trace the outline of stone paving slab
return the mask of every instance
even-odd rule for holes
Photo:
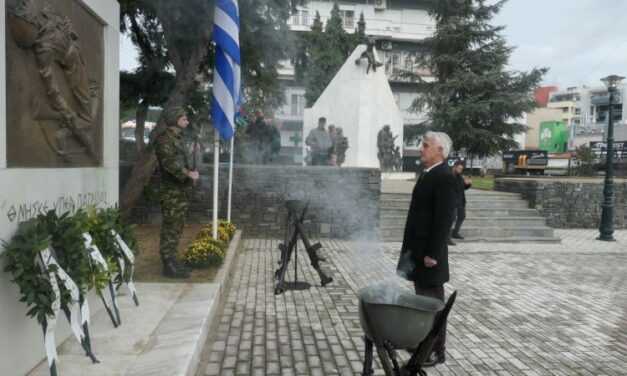
[[[134,365],[159,344],[160,340],[158,333],[161,328],[171,325],[168,321],[173,313],[179,310],[177,306],[186,300],[189,295],[196,295],[201,288],[206,299],[211,299],[216,295],[217,287],[211,288],[209,284],[196,288],[190,285],[182,284],[138,283],[137,288],[140,301],[140,307],[135,307],[129,295],[119,295],[118,300],[123,324],[118,328],[114,328],[106,313],[103,309],[98,310],[92,317],[90,329],[93,350],[101,363],[94,364],[86,357],[79,343],[72,337],[68,338],[58,349],[59,356],[58,373],[63,376],[105,376],[126,375]],[[49,375],[47,364],[44,360],[36,369],[31,372],[28,376],[40,376]],[[92,309],[100,306],[93,304]],[[185,325],[181,322],[174,325]]]
[[[102,363],[94,364],[85,357],[80,345],[73,337],[66,340],[58,349],[59,356],[58,375],[64,376],[191,376],[196,373],[201,352],[207,337],[210,325],[216,318],[226,285],[230,279],[232,269],[238,256],[241,235],[241,231],[237,231],[229,247],[226,258],[213,283],[137,283],[137,287],[140,303],[140,307],[135,307],[130,297],[122,292],[118,299],[123,325],[115,329],[102,308],[92,316],[90,330],[94,352]],[[45,360],[28,375],[39,376],[49,375],[47,363]],[[102,306],[96,301],[92,309]]]
[[[594,241],[595,231],[559,231],[564,243],[555,245],[493,244],[463,244],[452,249],[450,257],[452,276],[447,292],[460,291],[450,319],[446,363],[428,371],[432,375],[627,375],[627,329],[627,231],[617,232],[617,244]],[[359,289],[376,281],[389,281],[410,289],[406,282],[395,277],[394,272],[399,245],[323,240],[323,254],[330,260],[326,267],[334,276],[334,282],[323,289],[304,254],[299,256],[299,278],[315,285],[307,291],[290,291],[275,297],[273,274],[278,262],[277,240],[249,238],[238,261],[222,312],[203,353],[198,375],[360,375],[363,352],[362,332],[358,316],[357,293]]]

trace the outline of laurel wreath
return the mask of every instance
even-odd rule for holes
[[[27,316],[34,318],[43,326],[46,321],[46,316],[55,315],[52,306],[55,299],[55,294],[47,274],[42,273],[39,261],[39,252],[51,246],[51,238],[43,221],[40,216],[20,224],[15,235],[9,242],[2,242],[6,252],[1,255],[5,260],[5,271],[12,274],[12,281],[19,286],[21,296],[19,300],[28,306]],[[61,304],[70,303],[71,297],[67,291],[61,288]],[[48,268],[52,272],[56,271],[56,266],[52,265]]]
[[[73,215],[65,214],[58,216],[54,210],[20,224],[15,234],[9,242],[1,241],[5,251],[1,256],[5,261],[4,271],[12,274],[12,281],[18,285],[21,295],[19,300],[27,305],[27,316],[35,319],[44,326],[47,316],[54,314],[52,307],[55,296],[48,274],[42,272],[39,260],[39,252],[51,246],[57,261],[79,288],[82,294],[86,294],[91,288],[101,292],[107,285],[112,275],[117,274],[118,266],[115,260],[122,254],[109,230],[114,229],[127,243],[131,249],[136,250],[136,243],[131,227],[123,225],[118,208],[113,208],[97,210],[92,208],[86,211],[80,210]],[[108,264],[108,271],[91,263],[81,234],[89,231]],[[70,293],[64,289],[60,289],[62,307],[71,304]],[[55,272],[56,265],[49,265],[49,272]],[[130,275],[122,277],[126,282]],[[126,268],[127,275],[131,268]]]
[[[104,257],[109,260],[113,260],[116,264],[115,269],[120,270],[120,266],[117,261],[121,258],[125,259],[125,255],[119,247],[114,237],[111,236],[111,229],[118,233],[132,251],[137,255],[137,242],[133,231],[133,227],[127,224],[122,220],[119,209],[115,208],[100,209],[90,208],[87,212],[87,226],[89,231]],[[124,268],[124,275],[118,276],[117,284],[126,283],[130,282],[132,278],[132,270],[129,268]]]
[[[115,270],[115,265],[111,258],[104,257],[108,265],[108,270],[106,270],[100,265],[90,259],[88,250],[85,247],[83,234],[88,232],[88,217],[86,211],[80,210],[71,216],[67,212],[59,217],[55,211],[49,211],[43,218],[49,233],[52,237],[52,246],[56,252],[57,260],[63,268],[80,289],[82,295],[85,296],[89,290],[94,289],[99,292],[105,288],[112,275]]]

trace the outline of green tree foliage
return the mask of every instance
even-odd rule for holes
[[[593,176],[595,172],[595,164],[596,156],[592,150],[588,145],[582,145],[576,149],[576,157],[579,163],[575,171],[578,176]]]
[[[524,132],[525,126],[514,121],[524,113],[533,110],[536,105],[532,95],[547,70],[543,68],[537,68],[527,72],[507,71],[506,67],[513,49],[507,44],[502,32],[505,27],[492,25],[492,19],[500,10],[506,1],[464,0],[441,0],[433,3],[430,13],[436,22],[436,33],[424,42],[428,53],[420,57],[419,62],[433,73],[435,80],[431,82],[421,80],[420,84],[423,94],[414,105],[415,109],[427,108],[429,115],[429,127],[446,132],[450,135],[457,150],[465,149],[470,156],[484,157],[516,146],[512,136]]]
[[[306,89],[305,97],[307,102],[307,106],[312,106],[328,85],[358,44],[364,42],[366,26],[362,13],[355,34],[348,34],[344,29],[339,7],[336,1],[325,26],[322,22],[319,12],[317,12],[310,32],[305,33],[299,37],[295,61],[296,77],[303,82]]]
[[[206,116],[210,94],[203,90],[203,83],[211,81],[214,56],[211,37],[215,0],[120,0],[122,15],[122,31],[128,33],[140,52],[140,66],[137,71],[122,75],[121,93],[123,105],[129,106],[135,103],[138,107],[138,112],[149,105],[159,105],[166,110],[180,106],[190,107],[190,112],[201,118]],[[242,53],[242,71],[244,87],[249,105],[265,105],[273,107],[282,103],[277,70],[280,61],[288,57],[289,36],[287,22],[292,8],[298,0],[240,0],[240,42]],[[121,194],[121,206],[126,215],[141,195],[156,166],[154,151],[150,145],[139,154],[130,178]],[[161,132],[165,124],[159,121],[151,139]],[[135,130],[143,135],[143,130]],[[135,137],[140,141],[144,137]]]

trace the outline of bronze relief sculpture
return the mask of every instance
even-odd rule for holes
[[[81,46],[81,39],[71,18],[58,12],[49,0],[16,0],[13,7],[9,6],[7,23],[12,41],[7,40],[8,88],[9,109],[8,130],[8,167],[64,167],[97,166],[101,163],[102,111],[102,89],[103,69],[102,26],[78,4],[73,1],[56,0],[58,7],[67,10],[81,25],[82,31],[91,31],[89,38],[97,43],[90,46],[90,53],[85,55]],[[21,89],[31,92],[28,98],[20,95]],[[86,62],[86,55],[91,54],[92,66]]]

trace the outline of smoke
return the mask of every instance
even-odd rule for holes
[[[309,210],[307,218],[319,233],[321,237],[336,238],[342,238],[355,242],[379,242],[378,211],[380,188],[380,184],[373,184],[373,179],[380,179],[379,174],[373,171],[369,174],[367,169],[360,169],[333,167],[289,167],[294,169],[294,178],[284,183],[283,194],[286,200],[300,200],[304,203],[309,203]]]

